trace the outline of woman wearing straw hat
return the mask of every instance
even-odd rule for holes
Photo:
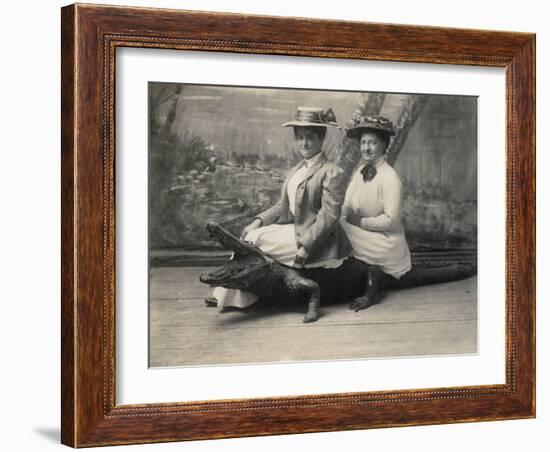
[[[290,170],[282,188],[280,199],[274,206],[256,216],[251,223],[244,228],[242,236],[245,240],[253,243],[265,253],[282,264],[299,268],[337,268],[351,252],[351,247],[339,221],[345,193],[345,175],[343,170],[330,162],[322,151],[322,146],[328,127],[337,127],[336,119],[331,109],[325,111],[321,108],[299,107],[294,120],[283,124],[284,127],[293,127],[297,147],[303,158],[301,162]],[[218,288],[213,291],[214,298],[205,299],[207,306],[232,307],[243,308],[255,302],[257,298],[252,294],[233,289]]]
[[[393,168],[387,163],[385,158],[390,139],[395,133],[392,122],[383,117],[363,116],[349,122],[346,131],[346,136],[359,142],[364,164],[360,166],[353,176],[347,189],[342,214],[342,224],[353,247],[352,255],[357,259],[369,264],[369,270],[365,295],[353,301],[349,308],[357,311],[368,307],[376,302],[377,288],[379,280],[386,275],[398,279],[411,269],[411,258],[400,217],[402,185],[399,177]]]

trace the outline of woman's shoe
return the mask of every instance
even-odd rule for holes
[[[364,296],[357,298],[353,300],[349,307],[350,310],[354,310],[356,312],[367,308],[375,304],[376,304],[376,299],[373,297],[369,297],[371,296],[364,295]]]
[[[204,303],[206,307],[217,307],[218,305],[218,301],[216,298],[212,297],[209,297],[204,299]]]
[[[367,270],[366,285],[365,292],[363,296],[357,298],[350,304],[349,309],[357,312],[378,303],[380,301],[379,294],[379,282],[383,274],[383,273],[379,267],[373,265],[369,265]]]

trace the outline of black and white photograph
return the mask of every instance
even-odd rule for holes
[[[383,92],[314,90],[284,88],[148,82],[149,367],[167,367],[474,354],[478,352],[477,247],[478,216],[478,96]]]
[[[550,30],[545,2],[451,2],[394,0],[390,3],[357,2],[216,0],[88,0],[84,3],[31,0],[4,4],[2,33],[2,258],[3,344],[2,401],[4,416],[1,449],[10,452],[58,452],[75,448],[149,452],[356,452],[360,451],[463,452],[486,448],[497,452],[548,451],[550,339],[545,323],[550,319],[548,256],[550,249],[550,176],[550,138],[544,128],[550,117]]]

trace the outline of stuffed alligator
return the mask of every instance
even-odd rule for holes
[[[280,264],[265,254],[257,247],[234,236],[221,226],[215,223],[208,223],[207,228],[211,236],[235,254],[220,268],[212,272],[201,275],[200,281],[206,284],[251,292],[263,300],[307,300],[307,312],[302,322],[309,323],[318,320],[320,316],[320,305],[354,300],[349,307],[357,311],[378,303],[380,291],[406,288],[452,281],[466,278],[475,274],[477,269],[473,264],[461,262],[455,263],[413,262],[413,268],[398,280],[384,274],[376,266],[371,266],[353,258],[349,258],[337,269],[296,269]]]

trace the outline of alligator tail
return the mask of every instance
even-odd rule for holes
[[[426,263],[413,265],[412,269],[399,279],[389,278],[385,278],[383,285],[383,289],[402,289],[421,286],[449,282],[464,279],[473,276],[477,274],[477,265],[470,263],[456,263],[434,264],[430,265]]]

